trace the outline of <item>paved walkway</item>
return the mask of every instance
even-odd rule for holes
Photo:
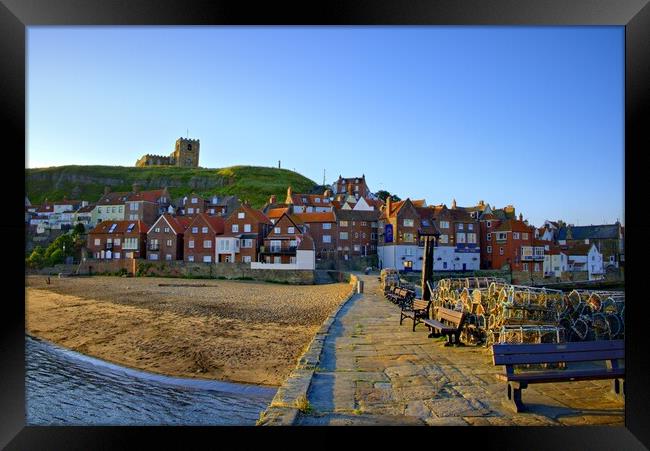
[[[494,366],[488,349],[480,346],[444,347],[444,338],[429,339],[427,327],[419,324],[414,333],[406,321],[399,326],[399,308],[384,299],[380,292],[377,276],[360,276],[365,283],[364,294],[354,296],[339,312],[324,343],[319,365],[316,369],[308,393],[308,400],[312,409],[311,414],[299,414],[296,425],[383,425],[387,424],[470,425],[624,425],[624,404],[609,394],[610,381],[588,381],[533,385],[523,391],[523,401],[530,411],[516,414],[501,405],[507,385],[494,377],[504,368]]]

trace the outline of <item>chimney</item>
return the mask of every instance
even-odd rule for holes
[[[479,201],[479,206],[484,206],[484,201],[482,200]]]
[[[110,186],[105,186],[104,189],[104,195],[110,194],[111,190]]]
[[[132,189],[134,193],[138,193],[140,191],[140,187],[138,183],[136,182],[134,182],[132,186]]]
[[[323,194],[324,196],[330,198],[328,197],[332,197],[332,193],[331,189],[326,189]]]
[[[292,188],[289,186],[287,190],[287,197],[291,197],[292,195]]]
[[[389,194],[386,199],[386,215],[389,216],[391,212],[391,207],[392,199],[390,194]]]
[[[450,208],[455,209],[457,208],[457,206],[455,198],[452,201],[452,207]]]
[[[270,204],[275,204],[277,200],[277,199],[276,195],[271,195],[269,201]]]
[[[347,187],[347,191],[349,195],[352,195],[354,192],[352,183],[348,183]]]
[[[523,221],[523,215],[520,211],[519,220],[519,221]]]

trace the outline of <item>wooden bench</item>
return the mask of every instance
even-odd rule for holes
[[[619,364],[619,360],[624,359],[624,340],[602,340],[598,341],[561,343],[557,344],[495,344],[492,348],[494,365],[505,365],[505,374],[496,375],[500,379],[508,382],[505,404],[517,412],[525,410],[521,397],[521,391],[526,388],[528,384],[537,383],[567,382],[585,380],[613,379],[612,384],[612,390],[617,397],[624,397],[625,386],[624,381],[624,366]],[[589,362],[606,362],[606,367],[583,368],[531,371],[515,374],[513,365],[579,362]]]
[[[415,293],[413,291],[403,288],[398,288],[395,290],[387,294],[387,298],[392,302],[401,306],[405,303],[409,302],[415,297]]]
[[[457,311],[442,307],[436,307],[434,310],[434,319],[426,319],[422,321],[425,324],[431,329],[431,333],[428,337],[434,337],[442,335],[447,335],[448,341],[444,346],[450,346],[454,345],[459,346],[463,346],[464,344],[460,342],[460,336],[466,316],[464,312]],[[452,335],[454,339],[452,343]]]
[[[431,304],[431,300],[427,301],[420,299],[413,299],[412,303],[406,304],[405,302],[402,306],[400,314],[400,325],[402,325],[404,319],[408,317],[413,319],[413,325],[412,330],[415,331],[416,325],[429,317],[429,313]]]

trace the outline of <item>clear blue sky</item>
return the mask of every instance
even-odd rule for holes
[[[347,27],[29,27],[28,32],[28,139],[26,165],[32,167],[84,164],[132,166],[142,153],[170,154],[176,139],[187,134],[201,140],[201,166],[208,167],[239,165],[278,166],[293,169],[321,184],[325,168],[327,181],[364,174],[372,191],[384,189],[403,197],[424,198],[430,203],[469,205],[481,200],[500,207],[511,203],[537,226],[545,219],[561,219],[581,225],[623,220],[624,186],[624,27]]]

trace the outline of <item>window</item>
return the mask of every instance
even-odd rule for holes
[[[421,221],[423,226],[425,227],[429,227],[430,225],[429,221],[425,219]]]
[[[194,257],[193,255],[189,255],[188,257],[188,261],[190,262],[194,262]]]
[[[522,232],[522,239],[527,240],[528,238],[528,233],[524,232],[523,234]]]
[[[487,253],[490,254],[492,253],[492,246],[487,246]]]
[[[158,233],[160,232],[160,228],[158,227],[157,226],[154,230],[154,232]]]
[[[473,231],[473,224],[468,224],[468,229],[469,231]]]
[[[534,271],[536,272],[540,271],[539,267],[539,263],[535,263],[534,266]]]
[[[195,197],[194,197],[191,199],[191,203],[194,204],[198,203],[198,199]]]
[[[246,263],[250,263],[251,261],[251,256],[243,256],[242,259],[242,261]]]
[[[232,232],[235,233],[239,232],[238,224],[232,224]]]
[[[138,220],[138,215],[136,214],[130,214],[129,216],[129,220]]]
[[[169,233],[170,232],[170,228],[169,227],[165,227],[164,230],[165,233]]]
[[[323,228],[325,230],[330,230],[332,225],[331,223],[323,223],[322,229]]]
[[[274,233],[277,234],[281,234],[281,228],[279,227],[275,227],[274,229]]]
[[[492,237],[491,239],[491,233],[487,233],[487,241],[491,241]]]
[[[102,212],[102,208],[100,207],[98,207],[98,213],[101,214]]]
[[[520,237],[520,236],[518,232],[513,232],[513,239],[519,239]]]
[[[101,245],[101,239],[97,239],[97,237],[94,241],[94,245],[97,246]]]
[[[523,271],[528,271],[528,263],[523,263]]]
[[[440,221],[440,228],[443,229],[448,229],[449,227],[449,222],[447,221]]]
[[[149,259],[152,260],[158,260],[158,255],[156,254],[149,254]]]
[[[504,254],[504,250],[503,247],[500,247],[499,250],[499,255],[503,255]]]
[[[245,212],[238,212],[238,219],[244,219],[245,217]]]
[[[202,227],[202,233],[208,233],[208,227]]]
[[[507,233],[505,232],[497,232],[497,238],[496,236],[497,241],[505,241],[507,238]]]
[[[124,238],[123,250],[124,249],[128,249],[137,250],[138,248],[138,239],[136,238]]]
[[[211,255],[205,255],[207,256],[203,256],[203,262],[210,263],[211,263],[212,259],[211,261]]]
[[[317,197],[314,199],[316,203],[320,203],[320,198]]]
[[[194,248],[194,240],[189,240],[188,243],[188,247],[190,248]]]
[[[295,232],[295,228],[293,227],[288,227],[287,232],[289,234],[294,234]]]
[[[359,245],[354,245],[354,251],[356,252],[360,252],[361,248],[361,246]]]
[[[290,262],[291,264],[295,264],[296,262],[297,261],[295,256],[291,256],[290,258]]]
[[[198,233],[198,227],[192,227],[192,233]]]
[[[281,263],[281,257],[279,256],[274,256],[273,261],[273,263]]]
[[[467,242],[466,241],[466,237],[465,233],[457,233],[456,236],[456,241],[458,244]]]
[[[463,223],[459,223],[458,226],[458,230],[462,230],[464,229],[464,225]]]
[[[476,233],[468,233],[467,236],[467,243],[471,243],[476,244],[477,242],[477,237]]]
[[[171,239],[169,239],[166,241],[166,245],[168,246],[172,246],[173,244]]]
[[[172,255],[170,254],[166,254],[165,256],[165,260],[171,261],[172,259]]]
[[[487,221],[486,224],[489,229],[491,226],[491,221]]]
[[[359,236],[358,232],[355,232],[354,237],[354,238],[358,238]]]
[[[294,249],[297,245],[297,240],[290,240],[289,244],[291,248],[292,246]]]
[[[366,233],[362,233],[362,239],[365,239],[366,237]]]
[[[348,225],[348,221],[339,221],[339,226],[342,227],[347,227]]]
[[[404,219],[403,222],[403,226],[406,227],[413,227],[414,225],[414,220],[412,219]]]
[[[444,235],[440,235],[439,239],[439,243],[442,244],[447,244],[449,240],[448,241],[449,236],[445,234]]]
[[[241,247],[244,248],[252,248],[253,246],[253,240],[251,239],[243,239],[241,243]]]
[[[204,240],[203,243],[203,247],[206,248],[212,248],[212,241],[210,240]]]
[[[443,269],[447,269],[447,262],[443,262]]]
[[[130,209],[131,211],[135,211],[139,208],[138,207],[136,202],[131,202],[130,205]]]
[[[343,240],[347,240],[348,238],[348,232],[340,232],[340,239]]]
[[[412,233],[404,233],[404,236],[403,241],[406,242],[414,242],[414,234]]]
[[[244,232],[251,232],[251,224],[245,224],[244,227]]]
[[[323,243],[331,243],[331,235],[323,235],[322,239]]]
[[[115,246],[119,246],[121,242],[120,238],[115,238],[114,240],[114,244]]]
[[[120,253],[118,252],[116,252],[113,254],[115,259],[119,259],[120,257]]]

